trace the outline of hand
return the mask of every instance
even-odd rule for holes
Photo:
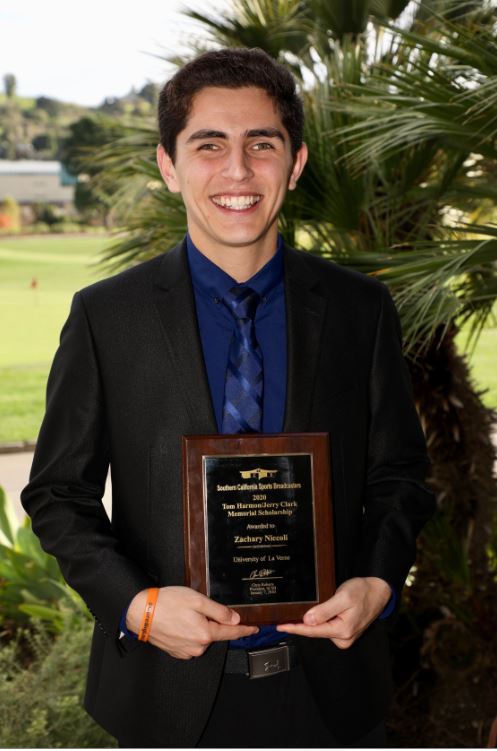
[[[176,586],[160,588],[148,641],[178,659],[188,659],[202,655],[212,642],[235,639],[251,635],[257,632],[259,628],[239,625],[240,615],[230,608],[216,602],[188,587]],[[146,603],[147,590],[143,590],[136,595],[130,605],[126,619],[126,627],[138,634]]]
[[[340,649],[345,649],[351,646],[354,642],[377,617],[383,610],[388,602],[392,592],[386,581],[377,577],[355,577],[344,582],[330,599],[313,607],[303,615],[303,623],[297,624],[281,624],[277,626],[277,631],[284,631],[288,633],[311,637],[328,638]]]

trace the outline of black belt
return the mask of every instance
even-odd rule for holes
[[[268,677],[275,674],[288,671],[299,663],[297,650],[294,643],[287,640],[268,647],[255,650],[235,649],[228,649],[224,670],[227,674],[243,674],[252,679]]]

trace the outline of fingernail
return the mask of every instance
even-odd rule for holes
[[[238,613],[235,611],[231,611],[231,619],[232,623],[238,623],[240,617]]]
[[[307,614],[305,617],[305,622],[310,625],[315,625],[317,621],[316,618],[317,617],[313,614]]]

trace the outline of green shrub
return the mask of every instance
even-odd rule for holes
[[[44,202],[37,203],[33,203],[31,207],[35,215],[35,221],[47,224],[51,227],[62,221],[63,221],[63,215],[59,206]]]
[[[117,746],[117,742],[95,723],[83,709],[82,704],[91,634],[91,623],[82,623],[67,627],[55,638],[39,623],[33,631],[19,630],[15,639],[0,646],[0,748],[112,748]],[[31,659],[29,667],[24,667],[27,653]]]
[[[5,196],[0,202],[0,228],[5,231],[12,232],[18,232],[21,225],[21,216],[19,204],[12,196]]]
[[[30,518],[26,517],[25,522],[15,530],[15,516],[10,502],[0,487],[0,598],[2,605],[0,613],[0,625],[6,628],[28,624],[31,618],[44,620],[53,632],[62,631],[66,625],[81,622],[91,622],[91,617],[82,599],[64,580],[54,557],[44,552],[37,538],[32,531]]]
[[[53,225],[52,224],[51,231],[57,234],[68,233],[81,232],[81,225],[76,222],[67,221],[63,221]]]
[[[0,597],[1,605],[0,624],[4,630],[0,637],[0,748],[101,748],[116,747],[115,741],[90,719],[82,706],[92,628],[92,619],[80,597],[64,582],[55,558],[44,552],[32,530],[29,519],[16,529],[16,518],[11,504],[0,487]]]
[[[35,222],[34,224],[28,225],[23,228],[23,234],[47,234],[51,232],[51,229],[49,225],[43,222]]]

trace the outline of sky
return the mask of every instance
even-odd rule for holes
[[[3,91],[3,75],[13,73],[17,80],[17,93],[21,96],[34,97],[45,96],[89,106],[97,106],[105,97],[122,96],[133,86],[140,88],[149,80],[163,84],[173,69],[153,55],[168,55],[184,51],[188,38],[200,31],[198,25],[180,14],[185,6],[206,12],[223,10],[230,0],[138,0],[131,2],[111,0],[81,0],[77,2],[65,0],[0,0],[0,90]]]

